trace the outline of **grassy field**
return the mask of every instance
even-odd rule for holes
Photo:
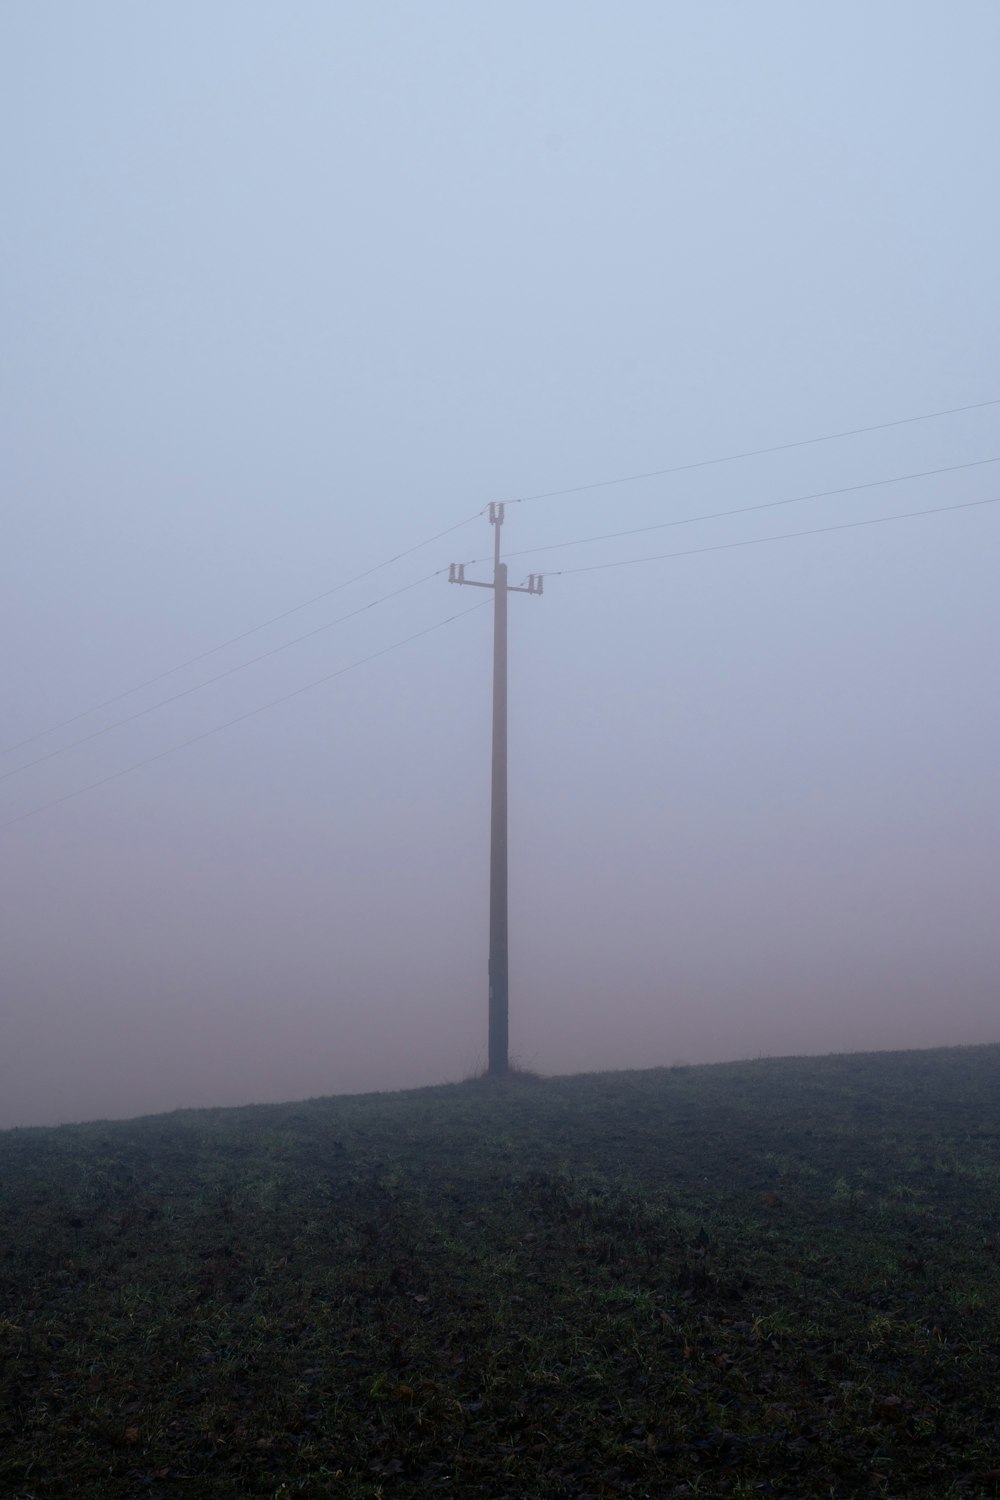
[[[0,1496],[25,1500],[115,1497],[509,1497],[701,1496],[944,1497],[1000,1494],[1000,1046],[776,1061],[540,1080],[522,1076],[418,1091],[0,1133]]]

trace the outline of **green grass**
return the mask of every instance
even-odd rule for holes
[[[504,1497],[706,1496],[941,1497],[1000,1494],[1000,1295],[1000,1046],[930,1052],[782,1060],[545,1080],[517,1077],[401,1093],[165,1116],[0,1134],[0,1495],[16,1500],[134,1497]]]

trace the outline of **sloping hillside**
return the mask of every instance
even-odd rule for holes
[[[996,1397],[1000,1333],[1000,1047],[776,1061],[543,1080],[521,1077],[415,1091],[0,1134],[0,1494],[22,1500],[400,1496],[554,1497],[723,1495],[944,1497],[994,1494],[1000,1466]]]

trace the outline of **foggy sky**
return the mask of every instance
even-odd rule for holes
[[[491,621],[488,595],[447,585],[447,564],[490,556],[483,506],[998,399],[996,5],[895,0],[837,6],[632,3],[183,3],[47,0],[0,13],[0,116],[3,144],[2,347],[4,746],[0,799],[3,936],[0,1127],[423,1084],[464,1077],[485,1063]],[[999,405],[777,453],[509,505],[503,538],[513,581],[544,571],[543,598],[511,597],[511,1049],[545,1073],[998,1039],[997,505],[564,576],[559,571],[1000,496],[1000,463],[907,480],[898,477],[1000,457]],[[555,544],[879,480],[889,485],[562,549]],[[472,613],[136,771],[117,773],[468,610]],[[94,732],[353,610],[355,617],[102,735]],[[286,618],[95,712],[96,706],[294,608]],[[348,580],[464,521],[458,530],[341,589]]]

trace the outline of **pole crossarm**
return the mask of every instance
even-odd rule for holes
[[[500,559],[500,529],[504,520],[504,504],[494,502],[489,505],[489,522],[495,528],[493,581],[465,578],[465,563],[453,563],[449,565],[448,583],[493,589],[494,596],[492,768],[491,782],[489,1000],[488,1023],[488,1070],[492,1076],[502,1076],[508,1073],[508,951],[507,678],[507,595],[512,591],[541,596],[543,589],[543,575],[531,573],[525,586],[509,586],[506,565]]]
[[[496,588],[496,583],[471,579],[465,576],[465,563],[458,564],[452,563],[449,567],[448,582],[490,589]],[[528,583],[520,586],[506,585],[507,592],[522,592],[540,596],[543,592],[543,574],[528,574]]]

